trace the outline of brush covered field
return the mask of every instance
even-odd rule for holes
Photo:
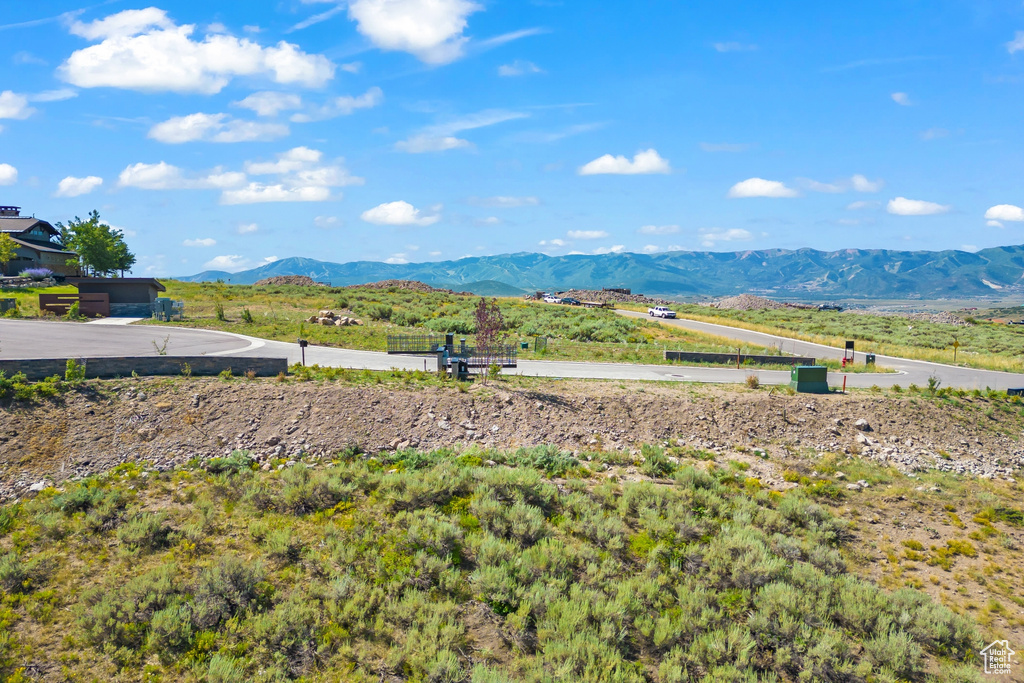
[[[392,288],[335,288],[276,285],[257,286],[165,281],[168,297],[185,301],[186,320],[181,323],[157,323],[225,330],[263,338],[290,341],[302,336],[314,344],[380,351],[385,349],[387,334],[442,334],[449,332],[471,339],[476,330],[473,312],[480,297]],[[736,353],[738,347],[726,338],[667,328],[648,321],[626,319],[607,309],[590,309],[507,298],[498,300],[510,343],[528,342],[530,348],[518,351],[521,359],[588,360],[615,362],[665,363],[664,349]],[[307,318],[324,309],[362,320],[362,326],[342,327],[322,326],[306,322]],[[744,353],[771,353],[770,349],[751,345],[742,347]],[[536,337],[547,337],[546,347],[538,350],[533,343]]]
[[[858,526],[837,516],[818,487],[798,485],[785,493],[766,490],[739,465],[709,465],[705,453],[644,446],[640,458],[608,451],[578,458],[550,447],[514,450],[406,450],[370,456],[353,447],[320,461],[260,470],[245,451],[157,473],[135,462],[0,509],[0,673],[9,680],[238,681],[666,681],[979,681],[977,654],[989,635],[971,614],[959,614],[910,585],[883,589],[850,560]],[[940,555],[951,568],[959,554],[979,554],[967,541],[917,552],[921,560]],[[632,464],[641,476],[632,481],[596,472]],[[878,482],[888,475],[863,472]]]

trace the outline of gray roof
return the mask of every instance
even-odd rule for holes
[[[37,242],[19,239],[15,237],[12,237],[12,241],[21,246],[42,252],[63,253],[72,255],[76,255],[75,252],[69,251],[56,244],[52,244],[45,245],[41,243]]]
[[[0,217],[0,232],[14,233],[27,231],[39,224],[41,224],[54,234],[59,234],[59,231],[46,221],[35,217],[19,216],[15,217],[11,216]]]

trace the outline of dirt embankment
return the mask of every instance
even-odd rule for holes
[[[368,386],[197,378],[189,380],[129,379],[92,384],[60,401],[29,406],[17,404],[0,409],[0,500],[21,494],[31,485],[101,472],[126,461],[148,461],[156,469],[167,469],[192,459],[224,455],[235,448],[248,450],[263,463],[275,458],[323,457],[355,444],[369,452],[408,447],[427,449],[473,443],[503,449],[550,443],[579,453],[604,449],[633,449],[644,443],[683,445],[714,451],[730,459],[757,447],[782,457],[788,453],[845,452],[883,460],[906,471],[930,467],[991,477],[1009,477],[1024,464],[1024,449],[1011,435],[1020,435],[1024,417],[991,409],[980,398],[953,407],[926,400],[862,396],[780,396],[761,391],[565,382],[535,390],[509,387],[500,382],[475,386],[467,392],[444,388],[406,389],[396,386]],[[770,484],[782,474],[754,458],[760,476]]]

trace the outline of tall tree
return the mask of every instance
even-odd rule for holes
[[[57,222],[65,246],[78,254],[78,265],[84,272],[104,276],[115,275],[119,270],[122,275],[133,266],[136,260],[124,241],[122,232],[101,221],[98,211],[93,210],[86,221],[76,217],[65,225]]]
[[[16,254],[17,245],[8,233],[0,233],[0,264],[3,274],[7,274],[8,263],[15,258]]]
[[[497,301],[493,298],[489,301],[482,297],[476,307],[474,314],[476,326],[476,338],[477,356],[483,359],[488,371],[494,364],[500,360],[505,338],[505,322]],[[484,377],[488,376],[485,372]]]

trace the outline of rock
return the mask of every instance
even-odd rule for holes
[[[856,483],[862,488],[866,488],[870,487],[870,484],[865,480],[858,480]]]
[[[159,429],[152,427],[142,427],[136,432],[140,439],[144,441],[150,441],[156,437],[158,433]]]
[[[31,492],[35,492],[37,493],[43,491],[47,486],[47,485],[44,479],[31,485],[27,488]]]
[[[318,313],[318,317],[323,318],[330,318],[332,319],[336,317],[334,312],[329,310],[319,310]]]
[[[836,479],[841,480],[846,479],[847,475],[841,471],[837,471],[834,475]]]
[[[272,436],[266,440],[266,445],[273,447],[273,446],[277,446],[280,442],[280,437],[275,435],[276,436]]]
[[[485,460],[483,464],[487,467],[494,467],[498,464],[495,461],[491,460]]]
[[[855,438],[856,442],[863,445],[872,445],[872,440],[863,433],[858,433]]]
[[[140,401],[145,401],[147,397],[145,393],[140,391],[136,396],[136,399]]]
[[[872,428],[867,420],[863,418],[860,418],[854,422],[854,427],[860,431],[867,432],[872,431]]]
[[[857,483],[852,483],[845,485],[848,490],[860,491],[862,487]]]
[[[400,451],[405,450],[411,447],[411,440],[403,440],[396,444],[396,449]]]

